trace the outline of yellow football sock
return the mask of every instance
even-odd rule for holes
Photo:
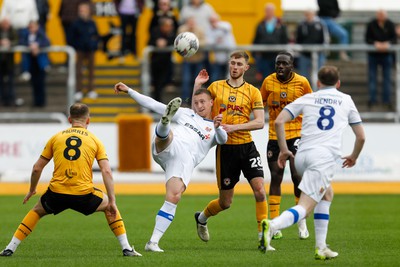
[[[295,196],[295,204],[298,205],[299,199],[300,198]]]
[[[280,208],[281,196],[271,195],[269,197],[269,205],[270,219],[273,219],[279,216],[280,212]]]
[[[35,211],[31,210],[30,210],[27,215],[26,215],[14,234],[14,238],[15,237],[21,241],[25,239],[33,230],[40,219],[40,217]]]
[[[107,220],[110,228],[114,234],[114,235],[118,237],[119,235],[127,233],[126,232],[126,231],[123,221],[119,212],[118,210],[115,218],[110,218],[112,217],[106,214],[108,213],[105,213],[106,217]]]
[[[203,212],[208,219],[209,217],[217,215],[219,212],[223,210],[220,205],[219,203],[219,199],[215,199],[215,200],[210,201],[206,208],[205,208]]]
[[[264,219],[268,218],[268,211],[267,202],[266,200],[262,202],[256,202],[256,216],[258,228],[258,231],[261,232],[261,221]]]

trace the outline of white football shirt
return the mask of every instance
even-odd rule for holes
[[[294,118],[303,113],[301,136],[298,152],[316,148],[325,148],[332,152],[336,157],[340,157],[341,153],[341,140],[344,129],[350,124],[354,124],[361,123],[361,118],[357,109],[350,95],[341,92],[334,88],[324,88],[310,94],[304,95],[285,107],[286,110],[289,111]]]
[[[195,166],[197,166],[205,157],[209,151],[213,146],[217,144],[215,137],[216,133],[213,121],[203,118],[197,114],[191,109],[181,107],[174,116],[172,120],[179,124],[173,128],[174,141],[173,142],[177,141],[181,143],[186,149],[189,153],[193,160]]]

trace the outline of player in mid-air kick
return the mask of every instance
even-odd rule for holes
[[[205,89],[201,89],[196,92],[192,99],[192,109],[188,108],[180,108],[181,102],[181,98],[176,98],[171,100],[168,105],[163,104],[149,97],[143,95],[131,89],[123,83],[117,83],[114,88],[116,93],[123,92],[128,93],[138,104],[159,114],[164,114],[156,126],[155,137],[152,144],[152,151],[154,160],[162,167],[165,172],[166,186],[166,194],[164,203],[156,215],[154,231],[149,241],[145,246],[145,251],[164,252],[158,245],[161,238],[170,225],[174,218],[178,202],[189,184],[194,168],[204,159],[211,147],[217,144],[224,144],[227,140],[227,133],[221,126],[222,114],[216,116],[211,121],[211,114],[213,102],[210,92]],[[171,126],[172,119],[178,124],[172,131]]]

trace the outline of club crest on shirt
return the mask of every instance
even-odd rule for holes
[[[228,102],[236,102],[236,97],[234,96],[229,96],[228,100],[230,101]]]
[[[204,129],[208,132],[212,131],[212,128],[208,127],[207,127]]]
[[[287,93],[285,92],[281,92],[280,97],[282,98],[286,98],[287,97]]]
[[[231,184],[231,179],[229,178],[225,178],[223,181],[226,186],[227,186]]]
[[[267,153],[267,157],[270,158],[273,156],[273,152],[270,150],[268,150]]]

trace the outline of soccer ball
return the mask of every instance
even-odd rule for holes
[[[190,32],[184,32],[182,33],[181,33],[175,38],[174,43],[174,48],[178,54],[179,54],[184,57],[190,57],[194,55],[197,51],[199,47],[199,41],[196,35]]]

